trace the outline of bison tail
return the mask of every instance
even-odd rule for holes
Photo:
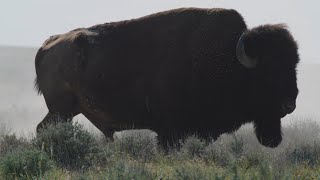
[[[38,77],[36,77],[34,81],[34,88],[39,96],[40,94],[41,96],[42,92],[40,86],[39,87]]]
[[[39,95],[43,94],[42,93],[41,86],[40,88],[39,81],[39,72],[38,74],[39,70],[40,60],[42,59],[43,53],[44,53],[42,48],[40,48],[37,53],[35,57],[35,63],[36,77],[34,81],[34,88]]]

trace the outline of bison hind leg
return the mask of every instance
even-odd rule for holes
[[[73,115],[71,114],[63,114],[48,112],[44,119],[38,124],[36,129],[38,134],[39,133],[40,133],[42,129],[44,129],[50,125],[54,125],[60,123],[67,122],[71,122]]]
[[[37,134],[43,128],[44,128],[51,124],[55,124],[63,122],[71,122],[73,117],[79,114],[79,111],[77,99],[75,95],[71,92],[64,91],[64,92],[60,91],[59,93],[57,92],[50,92],[44,91],[44,93],[43,93],[47,106],[49,110],[48,114],[45,117],[37,126]]]
[[[42,90],[40,88],[38,78],[37,76],[34,81],[34,88],[38,94],[39,95],[43,94],[42,93]]]

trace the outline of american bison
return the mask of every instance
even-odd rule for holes
[[[276,147],[282,141],[281,126],[281,118],[294,111],[298,90],[296,80],[296,67],[299,60],[297,44],[284,24],[264,25],[248,29],[241,15],[236,10],[220,9],[181,8],[158,13],[132,20],[101,24],[87,28],[79,28],[63,34],[53,36],[46,40],[36,55],[35,66],[37,76],[35,84],[39,92],[43,94],[49,111],[41,123],[37,126],[37,130],[55,121],[57,116],[60,121],[69,121],[80,112],[107,136],[111,137],[115,131],[127,129],[151,129],[158,133],[159,141],[163,143],[174,141],[187,133],[195,133],[200,136],[217,138],[220,134],[236,130],[244,123],[253,122],[257,138],[262,145]]]

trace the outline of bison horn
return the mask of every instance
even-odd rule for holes
[[[250,68],[255,68],[257,63],[257,60],[253,58],[248,57],[245,52],[244,41],[243,42],[244,38],[244,32],[239,39],[238,44],[237,42],[236,53],[237,58],[241,64],[247,68],[252,69]]]

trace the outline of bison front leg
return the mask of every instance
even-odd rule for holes
[[[281,119],[279,118],[269,118],[265,117],[267,118],[262,118],[254,122],[255,132],[256,136],[258,140],[262,145],[274,148],[278,146],[281,142],[282,140],[281,123]]]

